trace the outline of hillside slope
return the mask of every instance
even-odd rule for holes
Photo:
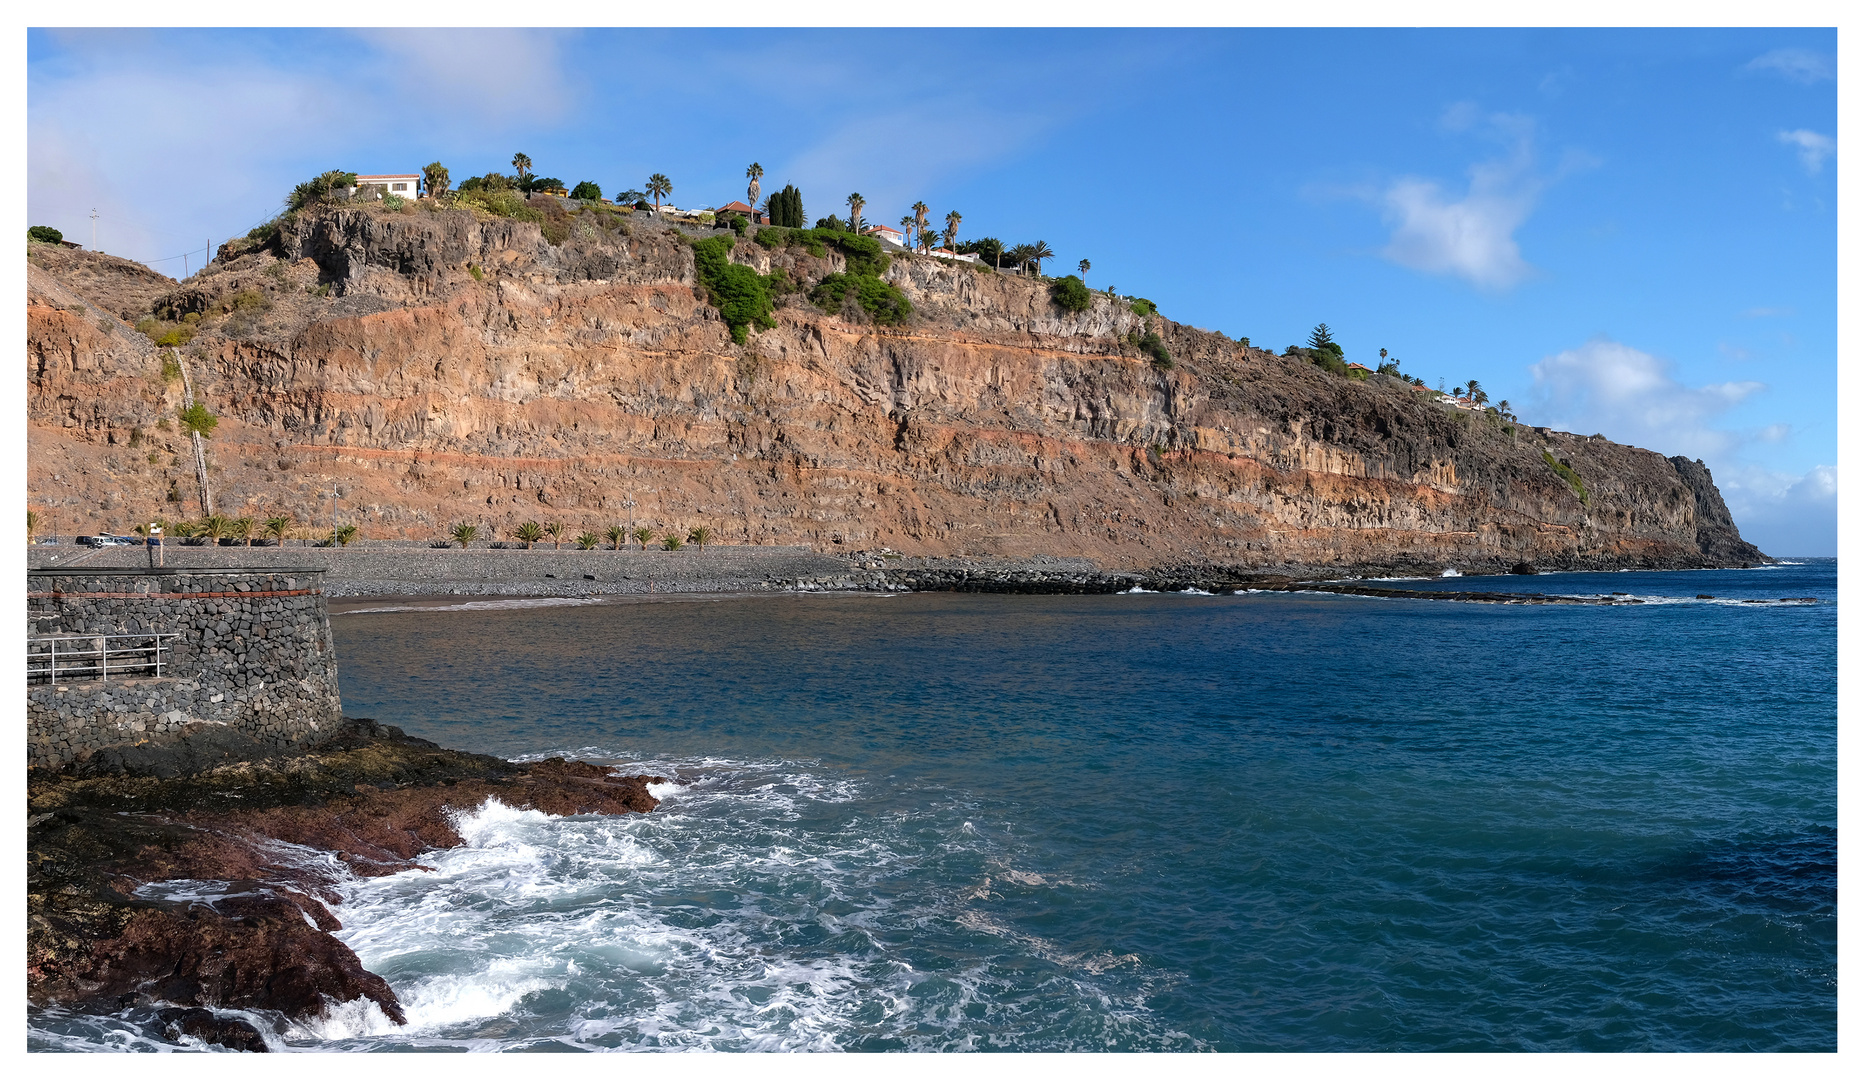
[[[162,375],[161,352],[124,323],[148,308],[171,320],[194,314],[197,337],[179,350],[199,395],[222,419],[210,446],[216,510],[328,520],[331,489],[367,537],[436,538],[458,520],[503,530],[520,521],[562,519],[575,531],[631,521],[667,528],[709,524],[725,543],[803,543],[834,551],[886,546],[911,554],[1079,555],[1121,568],[1195,564],[1309,569],[1693,566],[1765,559],[1740,538],[1704,466],[1680,458],[1449,409],[1395,386],[1355,382],[1097,297],[1088,312],[1063,313],[1042,283],[915,256],[896,256],[885,275],[915,307],[904,327],[873,326],[855,309],[832,317],[794,293],[776,311],[776,326],[737,346],[696,283],[692,243],[658,222],[580,214],[557,245],[532,224],[470,212],[346,207],[299,215],[265,248],[229,244],[205,273],[155,293],[147,280],[86,270],[82,257],[28,269],[29,494],[67,532],[198,513],[189,449],[170,424],[182,387]],[[739,241],[731,260],[808,283],[845,267],[841,254]],[[1128,342],[1146,327],[1159,332],[1175,362],[1161,371]]]

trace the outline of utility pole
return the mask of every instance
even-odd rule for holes
[[[625,499],[622,504],[625,509],[629,511],[629,532],[632,537],[633,525],[632,511],[636,505],[635,501],[631,499]]]
[[[91,241],[92,239],[91,250],[97,251],[96,228],[96,223],[99,215],[97,211],[94,207],[90,215],[92,226]]]

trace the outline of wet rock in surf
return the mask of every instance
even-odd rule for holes
[[[187,746],[165,747],[153,758],[92,759],[58,771],[34,769],[28,772],[28,998],[35,1005],[113,1009],[137,1000],[190,1007],[269,1010],[289,1019],[315,1019],[334,1003],[370,1000],[394,1023],[406,1022],[393,990],[333,936],[341,875],[377,876],[418,868],[421,852],[461,844],[454,818],[490,799],[555,815],[644,813],[659,803],[646,789],[661,777],[620,776],[602,765],[559,759],[524,764],[446,749],[369,720],[354,720],[306,754],[225,764],[184,775],[159,775],[199,755]]]
[[[268,1052],[268,1048],[260,1032],[246,1021],[235,1018],[218,1016],[209,1010],[198,1008],[172,1008],[163,1010],[158,1016],[170,1038],[178,1040],[183,1035],[205,1042],[244,1052]]]

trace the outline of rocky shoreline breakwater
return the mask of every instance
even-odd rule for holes
[[[1083,557],[908,556],[886,549],[830,554],[799,546],[716,546],[703,551],[577,550],[496,548],[446,549],[392,543],[341,548],[172,546],[165,555],[171,566],[312,565],[322,569],[324,594],[332,598],[476,596],[549,597],[738,592],[939,591],[1044,594],[1111,594],[1138,589],[1159,592],[1313,591],[1470,602],[1539,603],[1610,602],[1546,596],[1514,588],[1454,592],[1410,590],[1365,584],[1365,579],[1436,578],[1448,568],[1467,576],[1492,575],[1514,584],[1543,571],[1602,567],[1535,566],[1523,563],[1465,564],[1457,568],[1435,564],[1322,567],[1295,565],[1259,568],[1197,563],[1135,570],[1109,569]],[[28,557],[34,567],[80,564],[85,567],[140,565],[145,555],[135,548],[80,549],[58,545],[32,548]],[[1631,559],[1605,569],[1661,569]]]
[[[366,999],[394,1023],[406,1022],[395,992],[331,932],[341,929],[341,880],[419,870],[421,852],[461,844],[453,815],[495,800],[558,815],[647,813],[658,804],[647,788],[663,777],[617,775],[604,766],[556,758],[527,764],[446,749],[370,720],[348,719],[321,743],[283,755],[225,725],[198,725],[169,736],[93,754],[62,769],[28,771],[27,986],[30,1005],[78,1011],[148,1011],[151,1027],[234,1049],[253,1050],[344,1003]]]

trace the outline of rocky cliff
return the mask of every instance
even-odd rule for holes
[[[1674,567],[1755,562],[1701,463],[1444,407],[1391,381],[1358,382],[1097,296],[1087,312],[1062,311],[1043,283],[920,256],[895,256],[884,274],[914,305],[905,326],[873,326],[856,307],[825,315],[795,291],[778,304],[775,325],[738,346],[697,283],[691,237],[642,215],[555,214],[554,244],[538,225],[461,210],[346,208],[301,214],[266,244],[229,244],[206,271],[182,283],[62,250],[29,255],[28,338],[31,497],[64,533],[198,513],[190,452],[171,422],[184,392],[175,364],[128,324],[148,311],[196,336],[176,350],[196,393],[221,419],[208,451],[218,511],[328,521],[331,491],[368,537],[438,538],[456,521],[503,531],[521,520],[565,520],[572,533],[631,521],[664,529],[709,524],[725,543],[805,543],[829,551],[889,547],[909,554],[1076,555],[1113,567],[1208,565],[1269,569]],[[835,248],[768,247],[743,239],[731,260],[806,285],[845,267]],[[1174,362],[1163,368],[1131,344],[1146,329],[1159,333]]]

